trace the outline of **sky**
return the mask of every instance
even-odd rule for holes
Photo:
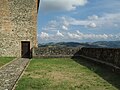
[[[41,0],[38,16],[38,28],[37,35],[39,44],[40,43],[59,42],[86,42],[105,41],[113,41],[120,40],[120,0]]]

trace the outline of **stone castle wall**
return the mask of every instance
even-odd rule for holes
[[[33,57],[36,58],[41,58],[46,57],[44,58],[49,57],[70,57],[75,56],[73,55],[81,49],[79,48],[71,48],[63,47],[65,48],[61,47],[41,47],[39,48],[33,48]],[[78,55],[79,55],[79,54],[78,53]]]
[[[112,64],[116,66],[120,67],[120,49],[105,48],[104,48],[83,48],[81,49],[82,55],[95,59],[105,62]]]
[[[96,60],[101,62],[102,61],[106,63],[112,64],[112,65],[120,67],[120,49],[116,49],[104,48],[80,48],[76,47],[78,48],[58,47],[41,47],[39,48],[33,48],[33,57],[36,58],[41,58],[45,57],[43,58],[50,57],[70,57],[74,58],[83,56],[88,57],[94,59],[98,59]]]
[[[36,33],[37,27],[37,0],[0,0],[0,56],[9,56],[20,57],[21,55],[21,41],[30,41],[31,44],[31,48],[37,46],[37,41],[36,37],[37,37]]]

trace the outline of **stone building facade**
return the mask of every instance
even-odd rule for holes
[[[37,34],[36,36],[37,28],[37,12],[39,4],[39,0],[0,0],[0,56],[18,57],[22,57],[23,53],[26,52],[25,49],[26,45],[28,45],[27,49],[30,49],[27,51],[31,52],[29,50],[33,48],[31,47],[37,47]],[[22,52],[23,51],[25,52]]]

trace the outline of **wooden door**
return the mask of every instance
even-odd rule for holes
[[[22,58],[30,58],[30,42],[28,41],[22,41],[21,44],[21,54]]]

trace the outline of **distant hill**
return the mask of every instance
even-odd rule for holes
[[[88,44],[90,43],[85,43],[71,42],[62,42],[56,43],[50,42],[52,43],[43,44],[39,44],[38,47],[97,47],[95,48],[99,47],[99,46]]]
[[[87,47],[91,48],[89,47],[94,48],[120,48],[120,41],[99,41],[95,42],[91,42],[93,43],[89,42],[84,43],[74,42],[63,42],[55,43],[53,42],[45,44],[38,44],[38,47]]]
[[[120,41],[96,41],[98,42],[93,42],[92,45],[96,45],[100,47],[102,47],[105,48],[103,47],[110,48],[120,48]]]

